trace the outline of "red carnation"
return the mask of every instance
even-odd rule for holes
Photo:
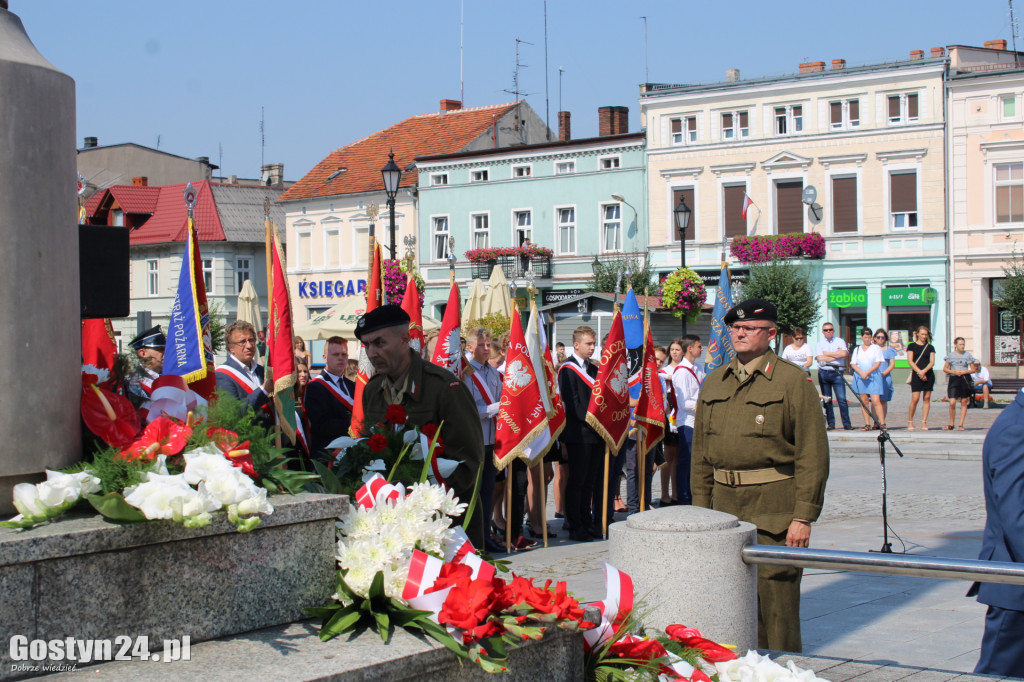
[[[687,647],[699,650],[701,657],[712,663],[736,659],[737,655],[731,650],[703,637],[698,629],[677,624],[666,626],[666,633],[669,638],[682,644]]]
[[[386,449],[388,445],[386,436],[382,434],[375,434],[369,438],[368,445],[372,453],[378,453]]]
[[[397,404],[387,406],[385,417],[385,420],[390,423],[397,426],[401,426],[405,424],[407,420],[406,410],[403,405]]]

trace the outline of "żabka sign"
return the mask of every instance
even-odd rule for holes
[[[329,298],[360,294],[365,292],[367,284],[365,279],[357,280],[327,280],[310,282],[304,281],[299,283],[298,292],[300,298],[309,298],[324,297]]]
[[[841,308],[852,307],[867,307],[867,288],[860,288],[858,289],[837,289],[828,291],[828,306]]]

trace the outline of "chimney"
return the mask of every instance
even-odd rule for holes
[[[628,107],[618,106],[613,108],[613,129],[612,134],[625,134],[629,132],[629,126],[628,117],[629,111]]]
[[[208,156],[200,156],[195,158],[195,160],[201,164],[210,165],[210,161]]]
[[[930,54],[931,58],[940,58],[945,56],[945,51],[944,47],[932,47],[930,50]]]
[[[228,184],[233,185],[237,184],[238,183],[238,179],[237,174],[232,174],[228,176]]]
[[[1007,44],[1005,39],[1001,39],[997,40],[993,40],[985,41],[984,46],[986,49],[1005,50],[1007,49],[1006,44]]]
[[[84,143],[83,148],[94,148],[98,146],[98,137],[84,137]]]
[[[567,111],[561,111],[557,113],[558,123],[558,139],[561,141],[566,142],[571,140],[571,114]]]
[[[738,82],[740,79],[740,69],[730,68],[726,70],[726,82]]]
[[[841,70],[845,68],[846,64],[846,59],[833,59],[831,62],[831,70]]]
[[[912,50],[910,53],[910,61],[922,60],[924,54],[922,50]]]
[[[145,187],[148,186],[148,176],[137,176],[132,178],[132,182],[133,186]]]
[[[462,109],[462,102],[458,100],[448,99],[440,99],[440,112],[445,113],[443,112],[457,111]]]
[[[825,70],[825,62],[821,61],[814,62],[799,63],[799,73],[804,74],[806,73],[821,72]]]
[[[598,108],[599,118],[599,136],[603,137],[613,134],[613,107],[607,106]]]
[[[264,164],[261,168],[261,184],[267,186],[281,186],[283,183],[283,163]]]

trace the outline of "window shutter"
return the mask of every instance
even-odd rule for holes
[[[833,220],[833,233],[848,233],[857,231],[857,177],[832,178]]]
[[[900,98],[898,95],[888,96],[888,117],[891,119],[900,117]]]
[[[776,233],[781,234],[795,232],[803,232],[803,209],[804,205],[801,200],[803,188],[803,180],[776,182],[776,213],[778,219]]]
[[[830,123],[833,125],[837,125],[842,123],[842,102],[830,102]]]
[[[917,212],[916,191],[916,171],[907,173],[894,173],[890,175],[890,190],[891,212],[895,213],[912,212]]]
[[[747,235],[747,224],[742,215],[742,210],[746,185],[723,187],[723,210],[725,233],[727,239]]]
[[[682,132],[682,120],[677,118],[673,118],[675,119],[671,119],[671,131],[674,135]]]
[[[681,197],[685,198],[686,204],[691,209],[691,214],[684,238],[689,242],[695,240],[696,216],[694,196],[694,188],[687,188],[685,189],[677,189],[673,191],[672,215],[670,217],[670,222],[673,241],[678,240],[678,229],[676,225],[674,211],[678,205]]]
[[[851,122],[855,121],[859,121],[860,117],[859,108],[859,100],[853,99],[848,102],[849,118]]]
[[[743,111],[739,113],[740,124],[740,128],[748,128],[749,126],[748,111]]]
[[[909,119],[914,119],[918,118],[919,112],[918,102],[919,104],[918,94],[909,94],[907,97],[907,110]]]

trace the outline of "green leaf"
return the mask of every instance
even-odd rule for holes
[[[120,492],[112,492],[105,495],[92,494],[85,497],[94,509],[106,518],[117,521],[126,522],[142,522],[147,520],[142,511],[128,504]]]
[[[15,529],[20,529],[29,528],[41,523],[45,523],[45,519],[41,520],[36,520],[28,518],[23,518],[19,520],[12,520],[0,522],[0,527]]]
[[[339,610],[332,618],[323,625],[319,634],[320,641],[326,641],[338,635],[343,634],[353,628],[363,617],[358,607],[354,604]]]
[[[303,609],[308,616],[328,620],[339,610],[343,608],[341,604],[333,604],[333,605],[322,607],[307,607]]]
[[[314,460],[314,468],[320,476],[320,479],[326,490],[331,494],[343,494],[343,489],[341,483],[335,474],[326,465],[319,461]]]
[[[382,571],[378,571],[374,576],[368,592],[368,600],[371,601],[377,599],[385,598],[384,585],[384,576]]]
[[[354,592],[347,584],[344,579],[346,573],[339,569],[336,573],[336,592],[341,596],[345,597],[348,601],[352,601],[357,598]]]
[[[378,631],[384,644],[388,644],[391,634],[391,624],[389,616],[386,610],[384,611],[374,612],[374,616],[378,629]]]
[[[450,635],[446,629],[430,620],[416,621],[421,629],[441,644],[453,652],[462,659],[469,659],[469,654],[466,648],[459,643]]]

